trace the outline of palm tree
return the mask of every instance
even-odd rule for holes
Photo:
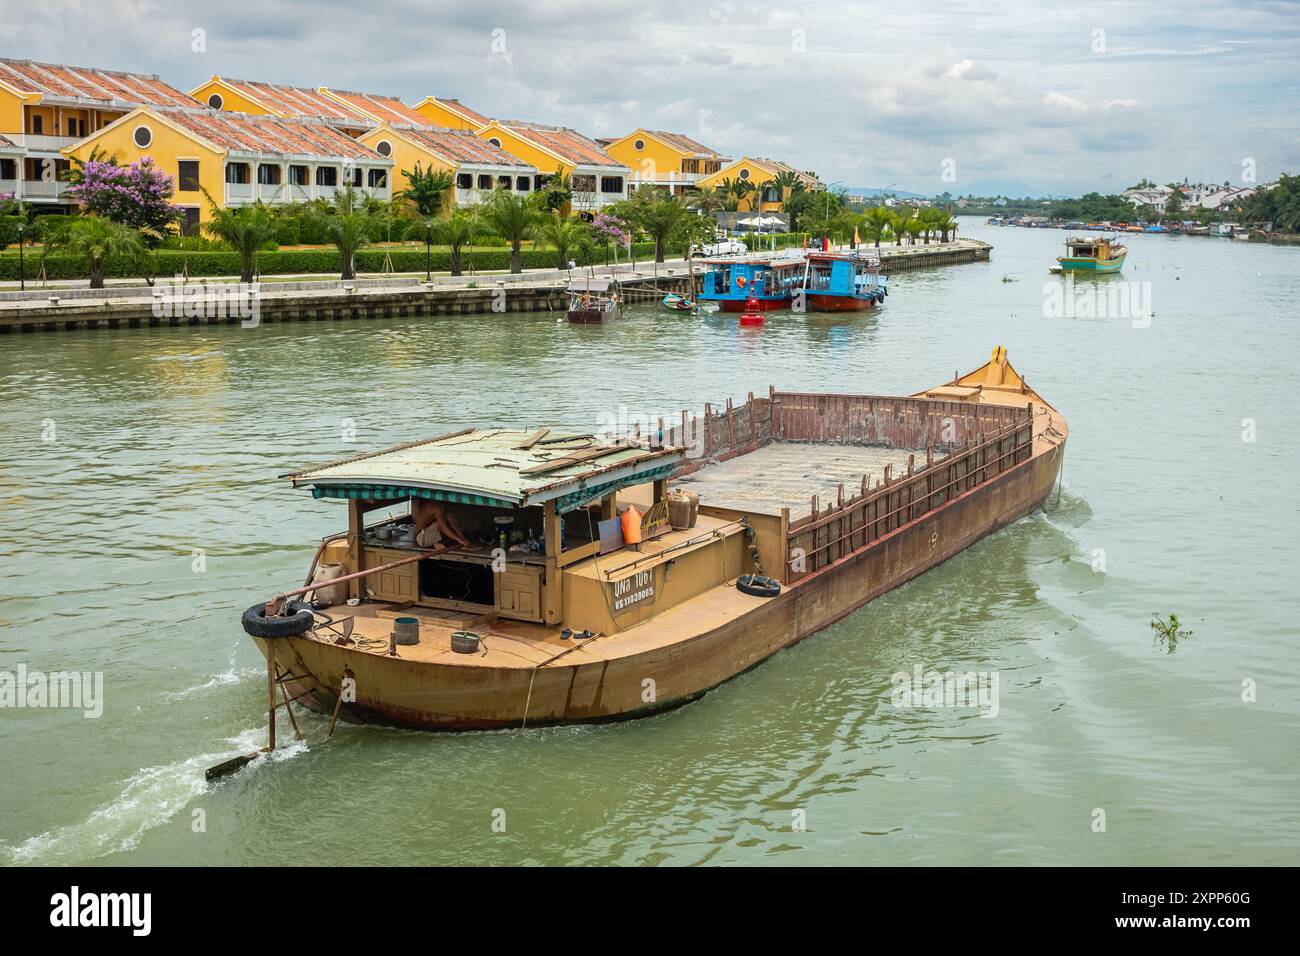
[[[139,232],[131,227],[94,215],[85,215],[74,220],[65,232],[54,240],[56,246],[71,255],[85,257],[89,262],[90,289],[100,289],[104,288],[104,268],[107,262],[117,257],[126,257],[138,261],[145,253],[145,245]]]
[[[531,237],[539,222],[541,214],[530,197],[521,197],[505,191],[498,191],[483,208],[482,218],[493,233],[509,241],[511,249],[511,274],[522,273],[521,242]]]
[[[226,241],[241,258],[241,282],[252,283],[256,269],[258,252],[275,234],[274,218],[269,208],[259,202],[252,206],[228,208],[221,208],[205,188],[203,193],[211,207],[209,221],[203,224],[203,231],[215,238]]]
[[[402,170],[401,174],[408,180],[409,185],[396,193],[393,199],[412,204],[420,217],[431,217],[442,212],[454,182],[451,172],[431,169],[425,171],[418,160],[413,171]]]
[[[702,212],[709,213],[721,210],[726,208],[727,198],[723,191],[717,187],[707,186],[700,186],[689,192],[685,198],[688,208]]]
[[[462,276],[461,255],[462,247],[471,242],[478,225],[479,207],[456,209],[450,216],[435,222],[433,233],[439,242],[448,246],[450,251],[450,267],[452,276]]]
[[[883,205],[871,208],[865,215],[867,232],[874,240],[876,248],[880,248],[881,240],[893,225],[895,220],[893,211]]]
[[[371,232],[375,224],[375,218],[364,201],[350,184],[337,190],[333,203],[328,212],[313,214],[328,237],[339,251],[341,263],[341,280],[355,279],[356,274],[356,252],[368,243]]]
[[[557,267],[564,270],[571,258],[571,253],[581,248],[588,232],[588,227],[579,220],[564,216],[556,209],[536,228],[536,237],[538,241],[555,249],[557,256]]]
[[[667,240],[682,226],[685,216],[690,215],[684,203],[675,196],[652,192],[648,194],[639,192],[633,201],[633,213],[635,224],[655,242],[655,262],[664,262]]]

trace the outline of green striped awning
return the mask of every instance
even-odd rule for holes
[[[313,486],[312,493],[314,498],[385,500],[415,497],[453,503],[478,505],[502,508],[514,508],[515,503],[502,499],[476,494],[400,486],[355,484],[347,485]]]
[[[586,486],[564,495],[556,499],[557,511],[562,514],[576,510],[613,492],[635,484],[642,484],[671,477],[676,469],[676,462],[636,475],[634,480],[625,479]]]

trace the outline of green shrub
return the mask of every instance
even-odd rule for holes
[[[25,217],[20,215],[2,215],[0,219],[0,250],[18,241],[18,227],[26,222]]]

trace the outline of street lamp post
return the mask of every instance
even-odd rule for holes
[[[24,251],[25,225],[21,224],[17,228],[17,234],[19,247],[20,265],[20,291],[25,291],[25,264]]]
[[[426,283],[431,282],[431,222],[425,221],[426,245]]]

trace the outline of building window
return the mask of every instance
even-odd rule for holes
[[[492,145],[498,148],[502,148],[502,144],[501,139],[494,137],[488,139],[488,142]]]
[[[182,218],[180,222],[180,231],[183,236],[191,236],[199,234],[200,216],[200,210],[196,207],[186,207],[182,209]]]
[[[743,180],[748,180],[750,177],[750,170],[747,168],[742,168],[739,172],[739,178]]]
[[[624,190],[624,182],[623,177],[617,176],[603,176],[601,179],[601,191],[605,193],[622,193]]]
[[[306,187],[310,185],[310,177],[308,167],[303,165],[290,165],[288,168],[288,180],[290,185]]]
[[[530,187],[530,177],[526,176],[519,176],[516,180],[516,191],[525,192],[529,191]]]
[[[781,198],[778,189],[771,186],[763,188],[763,194],[762,201],[765,203],[772,203],[779,202]]]
[[[387,184],[387,170],[370,168],[368,171],[368,185],[372,188],[384,188]]]
[[[34,135],[42,135],[43,131],[43,117],[39,114],[33,114],[31,117],[31,133]]]
[[[214,110],[222,110],[224,103],[222,96],[217,93],[212,93],[207,100],[207,105]]]
[[[350,184],[353,188],[361,188],[363,180],[363,172],[360,167],[350,166],[345,169],[344,179],[346,184]]]
[[[380,140],[376,146],[376,150],[381,156],[390,157],[392,153],[392,146],[390,142],[386,140]]]
[[[17,166],[15,160],[11,159],[0,159],[0,180],[17,180]]]
[[[473,188],[473,178],[471,174],[465,173],[459,173],[456,178],[457,188],[467,190]]]
[[[86,120],[83,118],[78,120],[78,127],[79,131],[78,134],[82,139],[87,135],[86,126]]]
[[[488,190],[492,189],[493,185],[493,179],[491,175],[485,174],[480,174],[477,178],[477,184],[479,189]]]
[[[571,176],[571,188],[574,193],[595,193],[597,186],[597,176],[586,174],[575,174]]]
[[[225,182],[229,184],[250,184],[250,171],[249,164],[232,162],[226,164],[225,178]]]
[[[199,162],[194,160],[179,160],[178,165],[178,191],[198,191],[200,187],[199,182]]]
[[[316,182],[318,186],[333,187],[337,185],[338,171],[337,167],[325,166],[316,168]]]
[[[281,169],[278,165],[268,164],[259,164],[258,171],[258,183],[264,185],[279,185],[281,182]]]
[[[133,141],[136,146],[142,149],[146,148],[152,143],[152,132],[148,127],[143,125],[135,128],[133,132]]]
[[[645,147],[645,143],[643,139],[637,139],[634,143],[634,149],[641,152]]]
[[[508,175],[497,176],[497,183],[498,187],[508,191],[512,189],[512,177]]]
[[[67,118],[67,135],[70,137],[76,137],[76,119],[71,117]]]

